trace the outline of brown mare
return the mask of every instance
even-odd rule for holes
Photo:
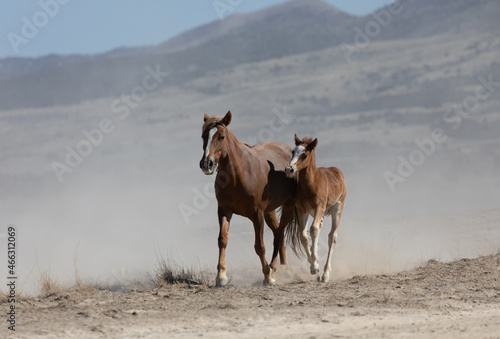
[[[295,134],[295,142],[296,146],[293,151],[292,158],[285,170],[288,176],[292,177],[298,173],[298,183],[296,191],[296,199],[297,215],[287,230],[294,252],[302,251],[300,244],[304,248],[310,265],[312,275],[319,273],[318,254],[318,240],[320,231],[323,224],[324,214],[332,216],[332,226],[329,236],[329,249],[322,279],[323,283],[328,281],[331,269],[331,260],[332,252],[337,242],[337,231],[342,213],[346,196],[346,185],[344,177],[341,171],[335,167],[324,168],[324,167],[317,168],[315,160],[315,149],[318,143],[317,139],[305,138],[301,141]],[[313,218],[310,233],[312,242],[310,250],[307,232],[307,220],[310,214]]]
[[[218,274],[216,280],[216,286],[224,286],[229,282],[226,275],[225,252],[228,241],[229,224],[233,214],[241,215],[250,219],[253,223],[255,234],[255,250],[260,259],[264,276],[264,284],[275,284],[272,274],[276,269],[276,265],[278,250],[280,256],[281,264],[287,265],[284,238],[285,229],[293,217],[295,181],[285,174],[284,169],[288,162],[292,150],[287,144],[274,142],[262,142],[252,147],[244,143],[239,142],[232,132],[227,127],[231,121],[232,115],[230,111],[222,119],[216,116],[210,117],[205,114],[202,132],[204,154],[200,163],[200,167],[207,176],[213,174],[218,166],[218,171],[215,183],[215,191],[218,204],[218,215],[220,230],[218,241],[219,249]],[[274,235],[274,249],[270,267],[265,258],[265,248],[263,238],[264,220],[272,230]],[[283,205],[282,210],[281,224],[278,224],[275,210]]]

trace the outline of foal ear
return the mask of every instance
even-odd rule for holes
[[[302,143],[302,141],[297,135],[296,133],[295,136],[295,145],[297,146]]]
[[[231,111],[228,111],[224,118],[222,119],[222,123],[226,126],[227,126],[231,123],[232,115]]]
[[[307,147],[306,149],[309,151],[313,151],[316,147],[318,143],[318,139],[316,137]]]
[[[204,116],[204,122],[205,122],[211,118],[206,114]]]

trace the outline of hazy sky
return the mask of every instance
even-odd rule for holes
[[[0,6],[0,58],[11,56],[29,57],[46,55],[51,53],[64,54],[80,53],[93,54],[107,51],[116,47],[150,45],[157,44],[188,29],[220,19],[214,3],[227,4],[235,14],[253,11],[283,2],[284,0],[186,0],[179,1],[153,0],[134,1],[112,0],[101,1],[91,0],[82,1],[72,0],[48,0],[30,1],[4,0]],[[389,0],[325,0],[333,5],[351,14],[360,15],[367,14],[393,1]]]

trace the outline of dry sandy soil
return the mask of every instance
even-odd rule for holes
[[[3,320],[0,337],[19,338],[174,338],[211,337],[274,338],[278,337],[297,338],[387,337],[392,338],[414,337],[427,338],[500,338],[500,255],[443,263],[430,260],[426,266],[398,274],[358,276],[325,284],[313,282],[299,282],[272,287],[229,287],[222,289],[200,286],[177,285],[159,289],[143,289],[120,292],[101,291],[89,289],[65,291],[18,302],[17,330],[15,334],[9,333]],[[1,308],[5,310],[6,302],[2,299]]]

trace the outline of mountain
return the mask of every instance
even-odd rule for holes
[[[356,17],[347,14],[320,0],[293,0],[267,9],[243,15],[236,15],[189,31],[156,46],[118,49],[104,54],[93,56],[50,56],[38,59],[0,59],[0,109],[7,109],[72,104],[85,100],[114,96],[128,92],[144,79],[146,65],[170,72],[169,78],[161,86],[180,86],[194,79],[200,79],[212,72],[222,69],[230,69],[235,66],[319,50],[347,43],[353,45],[358,30],[366,31],[367,27],[377,21],[375,16]],[[488,34],[500,31],[500,2],[493,0],[448,0],[437,3],[429,0],[403,0],[397,14],[392,14],[387,25],[379,26],[380,31],[372,40],[390,40],[413,39],[448,34],[454,39],[464,35]]]
[[[319,0],[294,0],[267,9],[245,15],[237,14],[222,21],[218,21],[192,30],[178,36],[158,46],[156,51],[171,51],[213,43],[220,43],[220,40],[230,39],[232,43],[245,39],[249,44],[261,44],[265,47],[271,47],[265,45],[264,35],[270,35],[265,38],[271,40],[281,39],[288,42],[298,42],[304,39],[310,44],[308,48],[317,48],[321,41],[327,40],[331,44],[337,42],[342,38],[354,21],[353,17]],[[298,52],[302,47],[296,46]]]
[[[407,39],[427,37],[449,33],[459,39],[462,35],[478,35],[490,32],[496,32],[500,31],[500,3],[495,0],[446,0],[442,1],[422,0],[403,0],[398,8],[399,14],[393,15],[387,28],[382,28],[380,36],[376,39]],[[375,18],[371,15],[364,18],[365,23]]]
[[[0,60],[0,79],[7,79],[30,74],[45,70],[59,67],[67,65],[76,64],[92,60],[94,57],[90,56],[78,55],[62,56],[53,54],[38,58],[6,58]]]
[[[324,40],[331,38],[334,44],[344,37],[338,32],[350,33],[343,30],[342,25],[350,27],[353,21],[353,17],[319,0],[294,0],[266,9],[243,15],[237,14],[215,22],[192,29],[156,46],[151,46],[127,48],[119,48],[106,53],[94,56],[93,59],[106,59],[110,58],[172,53],[200,46],[206,46],[213,43],[220,45],[223,40],[230,39],[232,43],[238,42],[232,49],[240,48],[241,42],[234,41],[249,38],[248,44],[257,44],[262,43],[261,39],[263,32],[272,35],[274,39],[279,39],[283,41],[300,41],[300,36],[307,38],[309,46],[313,43],[317,45],[320,36]],[[11,58],[0,60],[0,78],[12,78],[54,67],[91,61],[91,56],[64,56],[50,55],[39,59],[17,58]],[[324,47],[323,43],[311,48]],[[302,47],[297,47],[298,51]]]

